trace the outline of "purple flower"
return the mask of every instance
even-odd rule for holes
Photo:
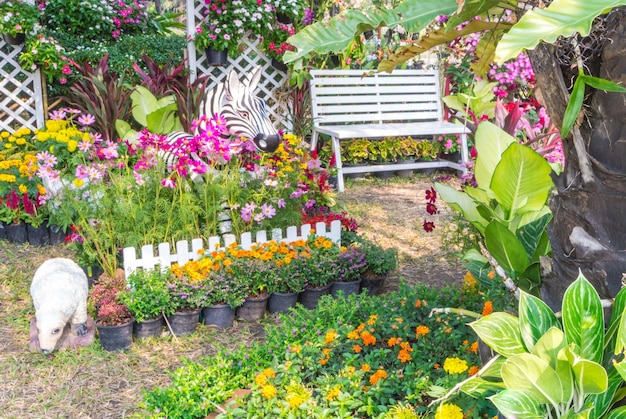
[[[284,208],[286,207],[286,203],[284,199],[282,198],[280,198],[277,203],[277,207],[280,208]]]
[[[275,216],[276,214],[276,210],[272,205],[264,204],[263,204],[261,208],[261,212],[265,218],[271,218]]]
[[[171,177],[167,177],[162,180],[161,183],[162,186],[167,187],[173,189],[176,187],[176,183],[174,179]]]

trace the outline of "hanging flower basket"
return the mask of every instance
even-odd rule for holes
[[[25,33],[21,32],[15,35],[16,36],[7,33],[3,34],[3,38],[6,43],[10,45],[17,46],[22,45],[25,41]]]
[[[220,50],[216,50],[211,47],[207,47],[205,51],[207,59],[209,65],[216,66],[226,66],[228,62],[228,49]]]

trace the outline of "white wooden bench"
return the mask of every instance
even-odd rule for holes
[[[360,70],[312,70],[310,84],[311,101],[314,126],[311,141],[311,149],[315,149],[320,134],[330,135],[338,172],[338,189],[341,193],[344,189],[343,174],[396,170],[449,167],[467,173],[466,165],[469,158],[466,135],[468,131],[464,126],[443,121],[439,75],[438,70],[395,70],[392,74],[382,73],[363,77],[364,72]],[[455,162],[446,160],[384,165],[373,165],[342,168],[339,140],[355,138],[380,138],[392,136],[432,136],[459,133],[462,141],[461,152],[461,160]]]

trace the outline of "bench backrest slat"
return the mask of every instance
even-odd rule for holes
[[[430,122],[443,120],[439,74],[437,70],[395,70],[392,74],[382,73],[363,77],[363,70],[312,70],[310,74],[314,77],[310,80],[312,111],[314,122],[317,126],[359,123],[404,122]]]

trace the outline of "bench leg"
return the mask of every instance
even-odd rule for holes
[[[467,141],[467,134],[462,132],[461,137],[461,142],[462,140],[461,149],[461,160],[463,167],[462,174],[466,176],[469,172],[468,168],[469,158],[469,153]]]
[[[335,157],[335,161],[337,170],[337,188],[339,192],[344,192],[344,182],[342,164],[341,154],[339,140],[332,136],[331,141],[333,153]]]
[[[316,150],[317,146],[317,143],[319,134],[315,131],[313,131],[311,135],[311,138],[310,151],[312,151]]]

